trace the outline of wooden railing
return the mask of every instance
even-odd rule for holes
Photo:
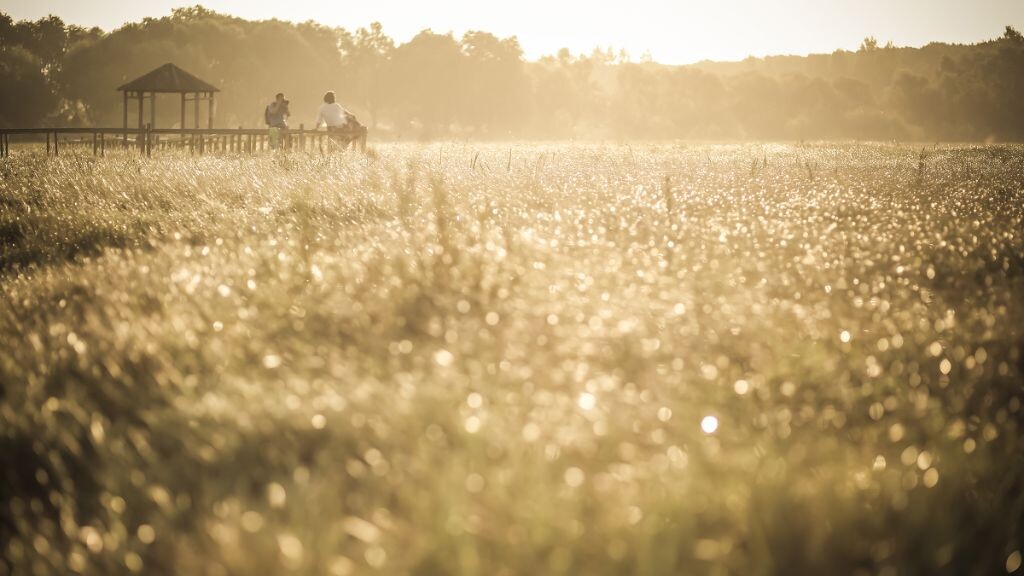
[[[189,154],[230,153],[254,154],[259,151],[277,148],[287,150],[324,151],[351,146],[365,149],[367,131],[365,127],[351,130],[328,131],[324,130],[306,130],[301,124],[299,128],[279,131],[278,143],[274,143],[269,129],[220,129],[175,129],[146,127],[142,129],[106,128],[101,127],[51,128],[14,128],[0,129],[0,157],[8,157],[10,152],[10,138],[13,134],[34,136],[33,141],[42,142],[41,135],[45,135],[46,154],[59,155],[62,146],[90,147],[94,155],[103,156],[108,146],[126,149],[135,149],[147,156],[151,156],[154,150],[188,150]]]

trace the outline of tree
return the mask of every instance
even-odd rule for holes
[[[461,42],[462,49],[466,57],[465,67],[469,79],[462,118],[465,122],[488,132],[497,129],[508,129],[522,123],[527,110],[529,87],[523,67],[522,50],[516,37],[500,39],[490,33],[472,31],[465,34]]]
[[[380,112],[393,103],[393,91],[391,62],[395,49],[394,41],[385,34],[379,22],[374,22],[368,28],[360,28],[341,46],[344,54],[345,94],[369,113],[371,127],[376,127]]]
[[[395,49],[394,56],[394,70],[397,77],[401,79],[402,89],[396,95],[398,107],[398,118],[405,122],[419,122],[428,133],[447,132],[460,115],[460,110],[465,101],[469,79],[465,73],[465,57],[459,44],[451,34],[438,34],[428,29],[418,34],[408,42]]]
[[[5,127],[24,126],[35,126],[57,107],[58,99],[43,71],[44,63],[36,56],[20,45],[0,49],[0,125]]]
[[[864,52],[870,52],[874,51],[878,49],[878,43],[877,39],[873,36],[867,36],[862,42],[859,51]]]
[[[66,56],[62,82],[68,100],[81,102],[93,123],[121,125],[121,101],[114,88],[167,62],[172,62],[222,89],[217,96],[216,124],[223,126],[262,126],[262,109],[276,92],[285,92],[292,101],[293,124],[312,123],[325,91],[336,87],[343,77],[339,38],[344,38],[344,31],[310,22],[295,24],[274,20],[254,22],[195,7],[175,10],[171,16],[127,25],[96,40],[75,45]],[[158,125],[174,126],[179,121],[180,109],[176,97],[166,96],[158,105]]]
[[[67,44],[67,30],[62,20],[53,15],[34,21],[22,21],[15,23],[7,14],[1,14],[0,19],[0,35],[4,40],[5,45],[22,47],[41,61],[44,70],[48,72],[58,67],[65,52]]]

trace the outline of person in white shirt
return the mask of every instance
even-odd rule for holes
[[[353,115],[336,102],[336,97],[334,91],[328,91],[323,98],[324,103],[320,106],[315,128],[325,125],[329,131],[334,130],[343,129],[347,127],[349,123],[349,117]]]
[[[365,146],[366,130],[350,112],[336,102],[336,97],[334,91],[328,91],[325,95],[321,104],[314,129],[319,129],[320,125],[325,125],[328,132],[332,132],[331,139],[340,143],[343,147],[358,143],[361,148]]]

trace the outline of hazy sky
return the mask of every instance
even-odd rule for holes
[[[208,8],[250,19],[315,20],[352,29],[380,20],[389,35],[402,42],[424,28],[460,34],[468,30],[485,30],[501,36],[517,35],[529,59],[556,52],[561,47],[588,54],[596,45],[627,49],[635,60],[647,50],[660,63],[687,63],[703,59],[736,60],[751,55],[826,53],[838,48],[856,49],[866,35],[875,35],[881,43],[891,40],[898,45],[920,46],[931,41],[971,42],[998,37],[1008,23],[1024,31],[1024,0],[631,0],[612,2],[597,0],[508,0],[497,2],[478,0],[330,0],[206,0],[201,3]],[[144,17],[168,15],[173,7],[197,3],[183,0],[0,0],[0,9],[16,19],[33,19],[53,13],[72,23],[109,30]]]

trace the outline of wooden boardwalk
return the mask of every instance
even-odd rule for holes
[[[91,149],[93,155],[103,156],[108,148],[133,149],[147,156],[162,150],[187,150],[190,155],[222,153],[252,154],[273,148],[269,129],[232,129],[210,128],[177,129],[148,127],[141,129],[107,128],[98,127],[78,128],[14,128],[0,129],[0,157],[9,157],[11,136],[25,136],[24,141],[41,142],[45,134],[46,154],[58,156],[62,148]],[[302,125],[297,129],[291,129],[281,132],[279,147],[285,150],[310,151],[325,151],[352,146],[365,149],[367,131],[365,127],[344,131],[306,130]]]

